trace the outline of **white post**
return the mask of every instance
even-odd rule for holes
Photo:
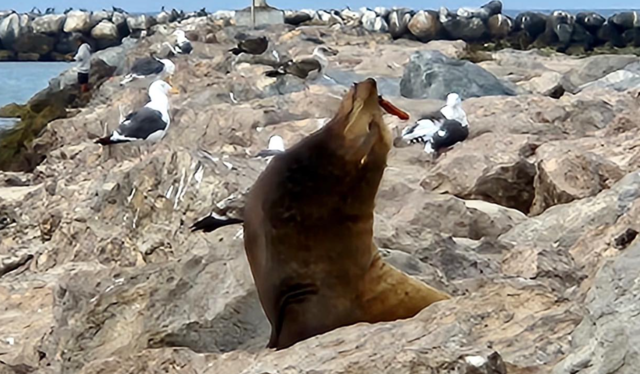
[[[255,6],[256,0],[252,0],[251,11],[252,25],[252,29],[255,29]]]

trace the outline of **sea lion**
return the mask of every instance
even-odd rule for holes
[[[387,155],[392,146],[392,133],[383,120],[383,109],[404,119],[409,117],[378,96],[376,80],[369,79],[354,85],[344,98],[335,117],[322,128],[281,154],[275,156],[248,193],[244,213],[244,236],[245,248],[261,304],[272,327],[268,348],[283,349],[307,338],[362,321],[372,323],[410,318],[426,307],[449,296],[401,272],[382,260],[373,241],[374,201],[386,165]]]

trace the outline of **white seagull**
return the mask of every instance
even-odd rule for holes
[[[404,129],[401,135],[402,140],[410,144],[421,143],[425,145],[424,152],[431,153],[436,153],[443,149],[450,147],[459,142],[463,141],[468,137],[469,133],[467,116],[461,106],[461,99],[459,95],[455,93],[451,93],[447,96],[446,105],[437,112],[430,113],[422,117],[413,125]]]
[[[169,105],[169,99],[168,95],[171,93],[178,93],[176,89],[172,88],[167,82],[160,80],[153,82],[149,88],[149,93],[150,101],[142,108],[129,114],[122,119],[117,129],[110,135],[96,140],[95,142],[104,146],[112,144],[139,141],[145,141],[156,142],[160,140],[164,137],[170,126]]]

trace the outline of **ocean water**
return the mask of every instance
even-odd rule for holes
[[[60,62],[0,62],[0,107],[13,102],[20,104],[24,104],[37,92],[47,87],[50,79],[55,77],[64,71],[72,67],[72,63]],[[6,119],[0,118],[0,131],[8,128],[16,122],[12,119]]]

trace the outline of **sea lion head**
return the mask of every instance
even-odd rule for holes
[[[348,159],[357,159],[362,162],[372,150],[380,154],[382,153],[386,156],[392,145],[392,132],[383,120],[383,110],[404,119],[408,119],[408,115],[385,100],[378,94],[376,80],[369,78],[361,82],[354,84],[344,98],[337,113],[327,127],[334,131],[336,136],[342,138],[342,146]]]

